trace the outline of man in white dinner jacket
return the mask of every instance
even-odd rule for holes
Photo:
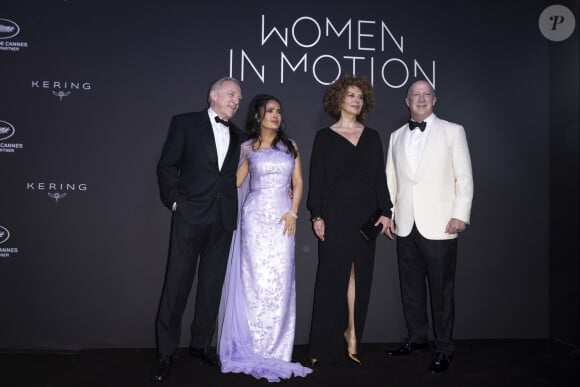
[[[455,348],[452,338],[454,319],[454,287],[457,256],[457,238],[469,222],[473,195],[473,181],[470,154],[463,126],[439,118],[432,112],[437,99],[433,87],[425,80],[417,80],[409,87],[405,101],[409,109],[411,120],[390,135],[386,167],[387,182],[393,205],[393,222],[385,233],[391,238],[396,234],[400,286],[404,313],[408,333],[406,338],[399,348],[387,351],[388,356],[406,355],[417,349],[427,348],[429,324],[427,305],[431,305],[434,341],[433,346],[433,358],[429,369],[435,374],[448,369],[453,358]],[[427,282],[431,299],[427,300]]]

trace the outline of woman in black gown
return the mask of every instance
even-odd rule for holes
[[[325,111],[338,120],[329,127],[320,129],[316,134],[311,155],[309,190],[307,205],[311,213],[314,231],[318,239],[318,261],[308,355],[313,367],[317,362],[335,363],[346,355],[356,363],[361,364],[356,350],[362,336],[369,302],[375,251],[375,240],[366,241],[358,230],[379,209],[381,214],[376,224],[383,227],[381,232],[386,233],[391,220],[391,203],[386,180],[382,141],[377,131],[364,125],[362,121],[374,107],[373,87],[366,78],[348,75],[343,75],[327,88],[323,101]]]

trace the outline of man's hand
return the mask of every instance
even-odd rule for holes
[[[385,234],[389,239],[394,239],[393,235],[394,231],[394,222],[392,222],[390,218],[381,215],[375,224],[375,226],[382,225],[382,227],[381,234]]]
[[[458,219],[454,218],[452,218],[448,223],[445,230],[446,233],[451,234],[459,233],[465,230],[466,228],[466,223]]]

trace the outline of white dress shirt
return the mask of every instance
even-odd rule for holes
[[[409,133],[406,134],[404,143],[405,145],[405,152],[406,156],[414,174],[415,174],[417,170],[421,160],[426,144],[431,122],[432,120],[430,115],[425,121],[427,124],[424,131],[421,131],[418,127],[412,130],[408,129]]]
[[[209,107],[208,112],[209,116],[212,127],[215,140],[218,158],[218,165],[220,170],[221,170],[229,146],[230,136],[229,128],[221,123],[217,123],[214,118],[218,115]]]

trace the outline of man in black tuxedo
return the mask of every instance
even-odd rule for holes
[[[220,364],[214,351],[210,349],[215,327],[232,234],[236,224],[238,210],[236,176],[239,159],[239,146],[243,138],[242,132],[230,120],[237,111],[242,97],[240,84],[236,79],[224,77],[211,84],[208,97],[209,108],[199,112],[186,113],[173,116],[157,167],[158,181],[162,203],[172,211],[172,220],[169,252],[165,280],[156,321],[157,357],[152,374],[152,380],[156,382],[164,381],[168,375],[173,356],[179,345],[181,333],[181,321],[198,266],[198,279],[194,319],[191,326],[191,339],[189,347],[191,354],[212,365]]]

